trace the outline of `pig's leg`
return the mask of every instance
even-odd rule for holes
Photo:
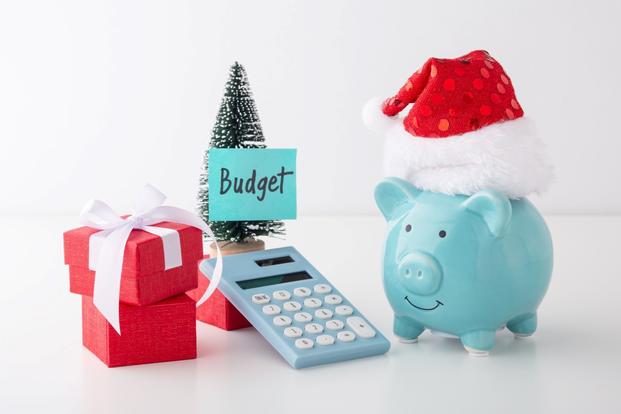
[[[528,314],[519,316],[511,320],[507,324],[507,328],[517,337],[526,337],[530,336],[535,332],[537,325],[537,317],[536,313],[531,313],[533,314]]]
[[[471,356],[487,356],[494,345],[495,341],[495,330],[482,330],[470,332],[461,336],[460,339],[464,348],[468,351]]]
[[[393,329],[395,335],[399,338],[400,342],[407,343],[414,343],[418,341],[418,336],[423,332],[425,328],[420,324],[410,318],[403,316],[399,316],[395,315]]]

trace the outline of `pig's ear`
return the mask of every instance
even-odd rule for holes
[[[410,207],[421,190],[416,189],[411,183],[402,179],[394,177],[390,177],[383,180],[377,185],[374,191],[376,203],[387,221],[389,221],[404,214]]]
[[[510,201],[504,194],[494,190],[482,190],[469,197],[461,204],[465,209],[481,217],[485,222],[491,233],[496,237],[500,237],[504,235],[508,228],[511,220],[512,213],[512,209]]]

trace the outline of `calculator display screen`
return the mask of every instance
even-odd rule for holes
[[[240,288],[245,290],[254,288],[267,286],[285,283],[309,279],[313,278],[305,271],[299,271],[297,272],[277,275],[258,278],[245,280],[236,282]]]

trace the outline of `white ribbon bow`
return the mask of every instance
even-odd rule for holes
[[[104,238],[96,262],[96,275],[94,284],[93,303],[115,330],[120,334],[119,307],[120,287],[124,253],[127,240],[133,229],[138,229],[160,235],[159,228],[150,225],[166,221],[189,225],[200,229],[208,235],[214,242],[217,252],[215,268],[207,290],[197,302],[196,306],[202,305],[216,289],[220,281],[222,273],[222,258],[220,249],[213,233],[207,224],[197,216],[183,209],[171,206],[162,205],[167,197],[154,187],[147,183],[137,199],[133,214],[126,218],[121,217],[105,202],[98,200],[91,200],[85,206],[80,215],[80,220],[83,225],[102,230],[99,234]]]

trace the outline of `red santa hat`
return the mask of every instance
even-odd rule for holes
[[[516,97],[512,82],[500,64],[485,51],[479,50],[454,59],[431,58],[407,80],[395,96],[384,100],[375,98],[368,102],[363,111],[363,119],[368,128],[386,134],[385,169],[387,175],[407,179],[420,189],[449,194],[472,194],[483,189],[497,189],[512,198],[520,198],[534,192],[540,192],[548,185],[553,170],[547,159],[542,142],[537,136],[531,121],[526,117]],[[411,108],[405,117],[395,116],[411,104]]]

